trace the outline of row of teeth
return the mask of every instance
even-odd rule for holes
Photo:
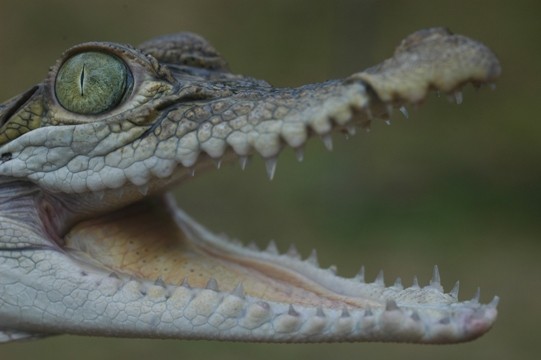
[[[265,167],[268,178],[272,180],[276,172],[277,164],[277,156],[265,158]],[[333,145],[332,133],[330,132],[323,134],[319,134],[324,146],[328,151],[332,151]],[[460,105],[463,101],[463,95],[461,91],[455,91],[452,95],[448,95],[450,101],[453,101]],[[356,125],[349,123],[344,126],[346,133],[346,137],[356,135],[357,129]],[[249,163],[250,157],[247,155],[238,155],[239,163],[242,170],[245,170]],[[392,116],[394,108],[389,103],[386,107],[386,113],[387,117],[383,120],[387,125],[391,125],[390,117]],[[296,147],[294,150],[296,159],[300,162],[302,162],[304,158],[304,151],[303,147]],[[400,106],[398,109],[405,119],[409,119],[409,112],[405,106]],[[220,169],[223,160],[221,159],[214,159],[215,165],[217,169]],[[368,108],[365,110],[367,115],[370,120],[374,120]],[[195,168],[188,169],[191,176],[195,176]],[[364,129],[369,132],[370,128],[368,124],[364,124]]]
[[[443,289],[440,282],[438,267],[435,265],[433,276],[428,285],[431,289],[435,289],[443,293]],[[229,293],[243,299],[247,297],[242,283],[238,283],[236,287],[232,289]],[[216,279],[210,277],[204,289],[211,290],[217,292],[222,292]],[[472,305],[479,305],[480,295],[480,289],[478,288],[471,299],[463,302]],[[175,286],[171,286],[160,278],[159,278],[154,281],[154,285],[161,287],[166,290],[171,290],[175,288]],[[449,293],[454,299],[458,300],[459,286],[458,281]],[[384,286],[383,273],[381,270],[373,283],[379,286]],[[386,309],[391,308],[399,308],[394,300],[390,299],[386,303]],[[499,296],[495,296],[488,305],[491,307],[496,308],[499,301]],[[192,289],[193,287],[189,283],[186,277],[180,284],[179,286]],[[362,283],[364,283],[364,267],[359,274],[354,279],[358,280]],[[412,286],[408,289],[421,289],[416,278],[415,278]],[[398,278],[393,287],[399,287],[399,290],[402,290],[401,282]],[[111,273],[109,277],[115,278],[120,280],[120,276],[115,273]],[[143,289],[141,289],[142,294],[145,295],[147,291]],[[133,281],[137,281],[136,279],[132,279]]]
[[[336,265],[332,265],[326,269],[321,268],[318,258],[317,252],[314,248],[307,257],[303,260],[295,245],[291,244],[287,251],[283,253],[279,252],[276,242],[274,240],[270,240],[267,246],[264,250],[260,249],[255,242],[251,242],[244,246],[238,239],[230,239],[225,235],[221,235],[222,239],[231,243],[237,246],[241,246],[250,251],[258,253],[265,253],[274,256],[283,257],[290,260],[297,261],[301,261],[313,267],[314,269],[326,271],[332,275],[337,276],[338,269]],[[361,266],[359,272],[354,276],[350,280],[360,284],[371,284],[382,288],[386,287],[384,273],[383,269],[379,271],[373,282],[367,282],[365,278],[365,267]],[[433,289],[441,293],[445,293],[441,282],[441,278],[438,266],[435,265],[432,272],[432,276],[425,288]],[[458,301],[460,281],[456,282],[448,294]],[[397,277],[391,287],[393,290],[400,291],[404,289],[401,278]],[[414,275],[412,284],[408,289],[418,290],[422,288],[419,283],[418,277]],[[480,288],[478,287],[473,297],[470,301],[475,303],[479,302],[480,296]]]
[[[330,151],[333,149],[332,129],[341,128],[347,137],[356,135],[358,125],[359,126],[370,132],[370,122],[376,117],[371,113],[370,106],[367,102],[360,106],[350,103],[343,103],[344,109],[337,114],[330,114],[323,120],[308,124],[304,124],[305,130],[309,130],[320,137],[325,148]],[[245,169],[249,163],[251,155],[247,149],[243,147],[238,149],[232,144],[227,144],[225,140],[221,140],[224,148],[218,151],[207,149],[203,146],[202,151],[206,151],[210,159],[214,161],[216,168],[220,169],[225,152],[225,148],[229,145],[232,148],[238,159],[241,169]],[[274,177],[276,172],[278,155],[283,146],[278,146],[274,151],[268,151],[269,155],[261,154],[265,163],[266,174],[271,181]],[[281,138],[280,142],[286,143],[294,149],[295,155],[298,161],[303,161],[304,157],[304,150],[303,145],[306,140],[295,146],[295,143],[299,143],[299,139],[294,137],[290,139],[283,137],[286,135],[275,135]],[[195,176],[196,172],[197,160],[200,152],[194,153],[180,162],[190,176]],[[172,172],[174,168],[173,164],[179,160],[162,160],[170,165],[164,166],[158,166],[159,171],[155,172],[151,170],[155,176],[161,178],[168,177]],[[395,108],[392,104],[385,104],[385,114],[380,115],[385,123],[391,125],[391,117]],[[360,112],[364,113],[368,121],[358,124],[354,124],[351,120],[353,112]],[[460,105],[464,99],[461,91],[458,90],[448,95],[449,99]],[[145,184],[138,184],[134,182],[139,192],[145,196],[148,192],[148,186]],[[409,114],[407,109],[404,105],[397,108],[404,118],[409,119]],[[168,171],[162,172],[163,168],[168,168]]]

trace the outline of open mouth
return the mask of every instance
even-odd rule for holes
[[[30,297],[31,320],[12,314],[23,309],[19,305],[0,311],[0,320],[9,319],[7,328],[40,334],[69,332],[77,334],[287,342],[358,341],[392,341],[434,343],[458,342],[474,339],[488,330],[496,319],[498,298],[481,305],[477,294],[472,300],[458,301],[458,284],[447,293],[442,287],[437,266],[428,285],[422,287],[416,280],[407,288],[399,280],[387,287],[381,274],[372,282],[365,282],[363,269],[353,278],[338,277],[333,269],[320,269],[315,252],[303,260],[294,247],[281,254],[272,241],[264,251],[210,232],[178,208],[166,189],[210,165],[238,159],[243,167],[248,157],[258,153],[265,161],[268,176],[272,179],[280,151],[285,147],[293,148],[301,158],[303,146],[310,137],[320,137],[327,148],[332,147],[331,132],[354,133],[356,128],[368,127],[373,119],[388,119],[395,108],[407,115],[404,105],[422,103],[431,90],[439,90],[461,103],[461,86],[489,84],[499,76],[500,66],[492,52],[482,44],[441,29],[429,29],[412,34],[401,43],[393,57],[372,68],[343,79],[289,89],[276,89],[264,82],[228,73],[222,68],[193,68],[190,63],[169,64],[169,55],[146,44],[147,53],[116,44],[89,43],[73,48],[51,73],[48,85],[21,97],[11,119],[2,125],[9,137],[0,138],[2,174],[7,177],[6,188],[22,196],[11,198],[7,218],[14,214],[14,228],[32,233],[25,247],[16,239],[11,241],[29,251],[32,276],[21,276],[24,260],[4,271],[42,298],[38,308]],[[117,76],[106,102],[97,107],[89,95],[102,94],[93,87],[91,75],[106,83]],[[21,300],[11,293],[7,305]],[[103,61],[112,74],[101,71]],[[182,41],[193,39],[193,35],[183,35]],[[169,44],[170,38],[156,40]],[[42,99],[54,92],[56,97]],[[63,284],[53,290],[51,284]]]

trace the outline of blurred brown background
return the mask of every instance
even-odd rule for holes
[[[466,89],[464,105],[457,106],[435,96],[417,111],[410,109],[410,121],[394,115],[393,127],[377,123],[370,134],[362,133],[347,141],[335,135],[335,149],[329,154],[317,139],[306,148],[305,162],[297,164],[291,151],[283,152],[274,181],[268,182],[262,162],[257,158],[244,173],[235,165],[201,175],[178,190],[180,205],[213,230],[262,244],[274,238],[283,250],[294,241],[305,255],[314,247],[318,248],[322,265],[339,264],[339,273],[349,277],[364,263],[371,278],[383,267],[388,280],[400,275],[406,284],[417,273],[422,282],[428,282],[433,264],[439,264],[447,291],[460,278],[462,298],[472,296],[477,286],[481,286],[484,303],[497,293],[501,298],[499,319],[490,333],[475,342],[454,346],[428,346],[379,344],[279,345],[183,341],[133,340],[64,336],[0,346],[0,359],[183,359],[200,358],[323,359],[399,358],[404,359],[528,359],[540,353],[539,336],[541,284],[539,256],[541,248],[541,123],[539,117],[541,8],[535,1],[221,1],[217,0],[131,1],[0,1],[0,99],[4,100],[41,81],[60,53],[69,46],[83,41],[104,40],[137,44],[159,34],[188,30],[203,34],[223,53],[234,71],[265,79],[278,86],[291,86],[349,75],[388,57],[402,37],[419,28],[442,25],[488,43],[500,57],[504,71],[495,91]]]

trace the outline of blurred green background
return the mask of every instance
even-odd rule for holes
[[[434,96],[405,122],[397,113],[391,127],[378,123],[369,134],[363,132],[348,141],[335,135],[335,149],[328,153],[317,139],[306,148],[305,162],[297,164],[291,151],[283,152],[274,181],[268,182],[262,162],[256,158],[244,173],[236,165],[202,174],[177,190],[181,206],[213,230],[262,244],[274,238],[283,250],[293,241],[305,255],[316,246],[323,265],[339,264],[339,273],[349,277],[364,263],[371,278],[383,267],[388,280],[400,275],[407,284],[415,274],[427,283],[433,264],[439,264],[447,291],[457,279],[461,279],[461,297],[470,297],[480,285],[484,303],[497,293],[501,298],[499,319],[492,331],[475,342],[454,346],[428,346],[383,344],[278,345],[159,340],[131,340],[65,336],[0,346],[0,359],[132,359],[136,358],[183,359],[199,358],[322,359],[396,358],[407,359],[454,359],[461,358],[520,359],[537,358],[541,350],[539,338],[541,283],[540,246],[541,226],[541,123],[539,117],[541,8],[538,1],[225,1],[214,0],[134,1],[0,1],[0,99],[8,99],[45,78],[48,69],[65,48],[82,41],[103,40],[137,44],[159,34],[188,30],[204,34],[230,62],[231,70],[267,80],[277,86],[291,86],[349,75],[389,56],[402,37],[419,28],[442,25],[485,42],[500,56],[504,71],[495,91],[466,89],[464,105],[457,106]]]

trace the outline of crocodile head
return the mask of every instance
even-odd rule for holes
[[[458,342],[476,338],[489,329],[495,320],[497,298],[489,304],[480,304],[477,299],[458,301],[458,286],[446,294],[441,287],[437,267],[427,287],[416,283],[405,289],[399,281],[386,288],[382,275],[373,282],[365,282],[363,270],[352,280],[337,276],[332,269],[320,269],[315,253],[303,260],[292,247],[286,254],[279,254],[273,242],[263,251],[209,232],[176,207],[167,190],[204,169],[237,160],[243,167],[252,155],[264,157],[269,178],[273,178],[277,156],[284,147],[293,147],[301,158],[303,146],[310,137],[320,137],[329,148],[333,131],[354,134],[357,128],[367,128],[374,119],[388,119],[395,108],[405,111],[405,105],[422,103],[431,89],[461,100],[460,89],[469,82],[476,86],[493,83],[501,71],[494,53],[480,43],[442,29],[430,29],[414,33],[402,41],[392,57],[381,64],[346,78],[289,89],[271,87],[268,83],[232,73],[217,52],[200,36],[185,33],[152,39],[137,48],[113,43],[86,43],[67,50],[52,69],[45,81],[0,106],[0,342],[63,333],[120,336],[291,342],[348,341]]]

